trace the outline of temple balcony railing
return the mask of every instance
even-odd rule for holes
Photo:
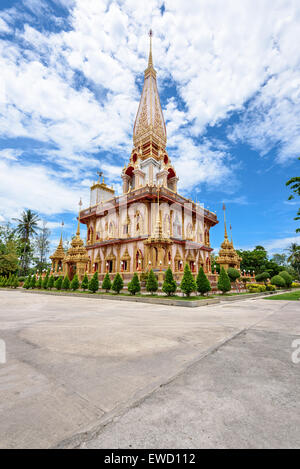
[[[214,224],[218,224],[217,215],[213,212],[212,212],[191,200],[184,197],[166,187],[160,187],[158,192],[158,186],[150,186],[146,185],[122,195],[114,197],[113,198],[97,204],[81,211],[80,214],[80,219],[100,214],[114,207],[120,206],[124,204],[129,204],[138,199],[144,196],[153,199],[157,199],[159,194],[160,199],[162,200],[166,199],[171,202],[177,203],[183,206],[186,204],[190,204],[190,208],[193,213],[198,213],[203,214],[203,216]]]

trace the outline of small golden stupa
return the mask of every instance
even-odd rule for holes
[[[234,248],[232,239],[231,235],[231,241],[229,241],[227,233],[226,220],[226,209],[225,204],[223,204],[224,216],[224,230],[225,228],[224,240],[221,246],[218,257],[216,258],[216,262],[222,267],[226,270],[230,267],[240,270],[240,264],[242,260],[238,255]]]
[[[65,253],[63,248],[62,233],[61,231],[61,234],[60,241],[56,250],[50,257],[52,264],[51,271],[54,273],[58,272],[62,270],[63,262],[63,261],[65,257]],[[62,228],[64,224],[62,221]]]

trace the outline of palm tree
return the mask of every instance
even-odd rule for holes
[[[292,243],[288,248],[287,250],[289,255],[288,260],[298,273],[300,276],[300,245],[299,245],[296,243]]]
[[[22,266],[25,274],[27,272],[28,266],[28,256],[26,256],[26,252],[30,251],[30,239],[32,236],[37,234],[37,230],[39,230],[38,222],[40,221],[38,215],[29,209],[27,209],[21,214],[21,218],[13,218],[14,221],[19,222],[15,231],[20,237],[23,243],[24,243],[24,247],[22,257]]]

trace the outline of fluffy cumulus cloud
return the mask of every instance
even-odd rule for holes
[[[109,182],[119,183],[119,173],[130,152],[132,128],[140,94],[142,72],[146,66],[148,43],[147,32],[151,24],[154,31],[154,55],[167,125],[170,154],[181,177],[181,186],[184,190],[205,183],[222,188],[225,179],[234,180],[237,164],[230,154],[230,147],[206,139],[205,131],[212,126],[218,126],[235,112],[241,115],[226,131],[231,144],[243,140],[263,154],[275,147],[281,164],[300,153],[299,128],[300,102],[299,64],[300,58],[300,5],[298,0],[246,0],[242,2],[217,0],[154,0],[147,2],[132,0],[54,0],[50,2],[27,0],[12,8],[0,11],[0,136],[3,140],[0,156],[1,166],[1,196],[8,217],[23,198],[23,205],[50,214],[72,209],[77,203],[78,189],[87,190],[84,181],[92,180],[100,164],[107,173]],[[3,144],[15,139],[33,139],[36,143],[32,156],[34,162],[24,164],[21,153]],[[24,182],[22,197],[11,191],[12,176]],[[34,175],[35,185],[26,181],[30,174]],[[46,201],[51,188],[55,195]],[[186,174],[187,162],[191,171]],[[72,176],[73,184],[66,183]],[[41,20],[47,14],[47,23]]]

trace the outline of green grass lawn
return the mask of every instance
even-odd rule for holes
[[[296,301],[300,299],[300,290],[296,290],[298,291],[293,291],[289,293],[285,293],[271,296],[263,299],[267,300],[281,300]]]

